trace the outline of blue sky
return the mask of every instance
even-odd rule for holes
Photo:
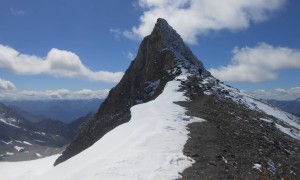
[[[206,68],[212,71],[214,75],[229,84],[262,98],[293,99],[300,97],[300,86],[299,82],[300,72],[300,20],[300,2],[296,0],[226,0],[222,1],[202,0],[137,0],[127,1],[119,0],[105,1],[55,0],[49,1],[29,0],[25,1],[11,0],[0,0],[0,98],[34,99],[45,98],[82,98],[105,97],[109,89],[116,84],[135,56],[142,38],[151,32],[157,17],[164,17],[177,30],[198,58],[202,60]]]

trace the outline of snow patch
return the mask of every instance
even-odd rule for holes
[[[14,155],[14,153],[8,152],[5,153],[8,155]]]
[[[222,156],[222,162],[226,164],[228,163],[228,160],[226,159]]]
[[[39,154],[40,153],[35,153],[37,157],[41,158],[43,156]]]
[[[7,145],[12,144],[12,141],[7,142],[3,140],[1,140],[1,142]]]
[[[32,145],[32,144],[26,141],[23,141],[24,144],[28,145]]]
[[[258,170],[260,172],[262,172],[261,167],[262,169],[262,165],[260,164],[254,164],[252,168]]]
[[[47,134],[43,132],[34,132],[35,134],[39,134],[45,136]]]
[[[26,148],[18,146],[17,146],[13,147],[19,152],[24,149]]]
[[[34,139],[34,141],[42,143],[46,142],[45,141]]]

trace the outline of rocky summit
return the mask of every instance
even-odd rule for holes
[[[225,84],[211,75],[185,44],[180,36],[164,19],[158,19],[152,33],[142,41],[137,56],[126,71],[118,85],[111,90],[107,98],[101,105],[97,113],[84,127],[76,138],[56,161],[56,165],[72,157],[93,145],[107,133],[122,124],[128,122],[131,118],[130,108],[135,105],[151,101],[160,95],[168,82],[174,80],[180,83],[180,91],[184,93],[188,100],[176,103],[186,108],[186,116],[191,118],[196,117],[203,118],[205,122],[195,122],[188,125],[190,133],[189,138],[183,149],[184,155],[190,157],[194,164],[179,175],[183,179],[297,179],[300,175],[300,119],[278,109],[261,100],[255,98]],[[188,78],[177,78],[184,74]],[[144,110],[145,116],[147,116],[147,110]],[[187,122],[190,118],[183,118]],[[176,137],[172,140],[176,142]]]

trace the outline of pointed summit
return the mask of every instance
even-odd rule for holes
[[[145,37],[145,39],[149,38],[151,42],[155,46],[159,49],[163,51],[167,51],[172,54],[172,55],[176,61],[176,65],[181,65],[191,73],[196,74],[198,74],[199,68],[202,71],[204,76],[211,76],[211,75],[204,67],[201,61],[195,56],[184,42],[180,35],[174,30],[172,26],[170,26],[166,20],[162,18],[158,18],[156,23],[152,32],[149,36]]]
[[[166,20],[162,18],[158,18],[158,19],[152,32],[150,36],[155,36],[161,38],[161,40],[165,43],[171,42],[179,40],[182,40],[179,34],[170,26]],[[167,45],[166,43],[165,45]]]
[[[161,29],[165,29],[174,30],[168,23],[165,19],[161,18],[158,18],[155,26],[154,29],[158,28]]]

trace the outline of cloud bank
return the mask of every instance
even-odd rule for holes
[[[54,48],[49,51],[46,57],[44,58],[32,55],[22,54],[10,47],[6,46],[0,44],[0,67],[8,70],[16,74],[25,75],[29,75],[46,74],[51,75],[57,77],[64,77],[78,79],[85,79],[93,81],[98,81],[110,83],[117,83],[122,77],[124,73],[120,72],[97,71],[95,72],[91,70],[83,64],[78,56],[74,53],[69,51],[61,50]]]
[[[256,97],[264,99],[269,99],[286,100],[295,100],[295,99],[300,97],[300,87],[292,87],[287,89],[279,88],[272,90],[267,90],[261,89],[251,92],[246,92],[253,95]]]
[[[7,91],[14,90],[15,89],[15,85],[11,82],[6,80],[4,80],[0,78],[0,91]]]
[[[221,67],[217,69],[213,68],[209,70],[214,76],[224,81],[231,82],[250,82],[254,83],[261,82],[269,80],[276,80],[278,76],[280,70],[284,69],[293,68],[300,68],[300,50],[296,49],[292,49],[284,47],[274,47],[265,43],[261,43],[256,46],[252,48],[250,47],[240,48],[236,47],[233,51],[233,57],[229,65]]]
[[[138,0],[138,6],[142,9],[143,13],[140,17],[140,25],[132,27],[131,31],[126,31],[122,33],[127,37],[133,39],[142,38],[151,33],[157,18],[165,18],[176,30],[182,37],[187,42],[194,45],[197,41],[197,36],[200,35],[206,34],[212,31],[227,30],[234,31],[248,28],[253,23],[257,23],[268,20],[273,14],[284,6],[287,0],[208,0]]]
[[[2,91],[0,94],[0,99],[11,100],[32,100],[63,99],[90,99],[97,98],[101,99],[106,98],[107,94],[108,95],[109,91],[108,89],[102,90],[98,90],[84,89],[76,91],[72,91],[67,89],[59,89],[55,90],[35,91],[32,90],[28,91],[25,90],[21,91],[14,90],[6,91]]]

